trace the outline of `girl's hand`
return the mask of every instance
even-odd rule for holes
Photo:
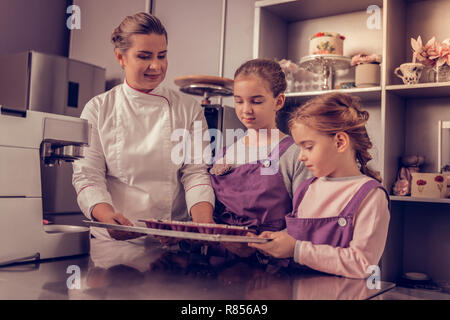
[[[266,243],[249,243],[248,246],[256,248],[261,251],[265,254],[270,255],[276,258],[289,258],[294,256],[294,252],[296,241],[296,239],[291,236],[286,232],[282,231],[278,232],[270,232],[266,231],[257,236],[260,238],[270,238],[274,240]]]

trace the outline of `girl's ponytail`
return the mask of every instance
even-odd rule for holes
[[[372,158],[367,150],[363,150],[365,151],[356,151],[356,157],[360,165],[360,170],[363,174],[368,176],[371,177],[379,182],[382,182],[382,179],[380,173],[368,167],[367,164]]]

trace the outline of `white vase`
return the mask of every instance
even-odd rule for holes
[[[379,64],[369,63],[367,64],[360,64],[356,66],[355,71],[355,84],[357,88],[371,87],[378,86],[380,82],[380,68]]]

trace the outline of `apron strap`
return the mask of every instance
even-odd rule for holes
[[[294,139],[290,136],[286,136],[288,137],[283,138],[274,149],[269,154],[267,159],[274,160],[273,158],[277,159],[278,160],[293,143],[294,145]],[[222,148],[222,153],[216,154],[216,155],[213,162],[214,163],[220,159],[222,158],[218,156],[226,157],[225,156],[227,151],[229,147],[233,146],[233,144],[230,145]],[[272,153],[274,150],[278,150],[278,152],[274,152],[274,154],[272,157]]]
[[[268,156],[268,159],[272,160],[277,159],[279,159],[284,153],[294,142],[293,138],[290,136],[286,136],[288,137],[283,138],[278,144],[270,153]]]
[[[316,177],[312,177],[308,179],[301,182],[294,193],[293,198],[293,210],[292,215],[293,217],[297,217],[298,208],[303,198],[311,183],[317,179]]]
[[[372,190],[376,188],[381,188],[386,194],[388,201],[389,209],[390,211],[390,201],[389,196],[387,192],[382,185],[378,181],[374,180],[370,180],[362,185],[346,206],[339,215],[341,217],[346,217],[354,215],[354,214],[359,207],[361,203],[366,197],[368,193]]]

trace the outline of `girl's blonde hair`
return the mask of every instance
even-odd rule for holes
[[[113,30],[111,37],[111,41],[114,45],[115,48],[119,49],[123,52],[127,51],[132,45],[131,36],[137,34],[149,34],[154,33],[165,36],[167,42],[168,39],[166,30],[160,20],[156,17],[148,13],[143,12],[139,12],[131,16],[128,16],[122,21],[118,27]]]
[[[339,132],[344,132],[348,134],[350,138],[352,147],[355,151],[355,157],[360,166],[360,171],[364,174],[373,178],[381,182],[381,177],[379,173],[367,167],[367,163],[373,158],[368,151],[373,147],[365,126],[369,118],[369,113],[361,109],[358,99],[348,94],[342,93],[329,93],[321,95],[309,100],[303,105],[292,112],[288,122],[288,126],[290,130],[297,123],[302,123],[322,133],[332,136]]]

